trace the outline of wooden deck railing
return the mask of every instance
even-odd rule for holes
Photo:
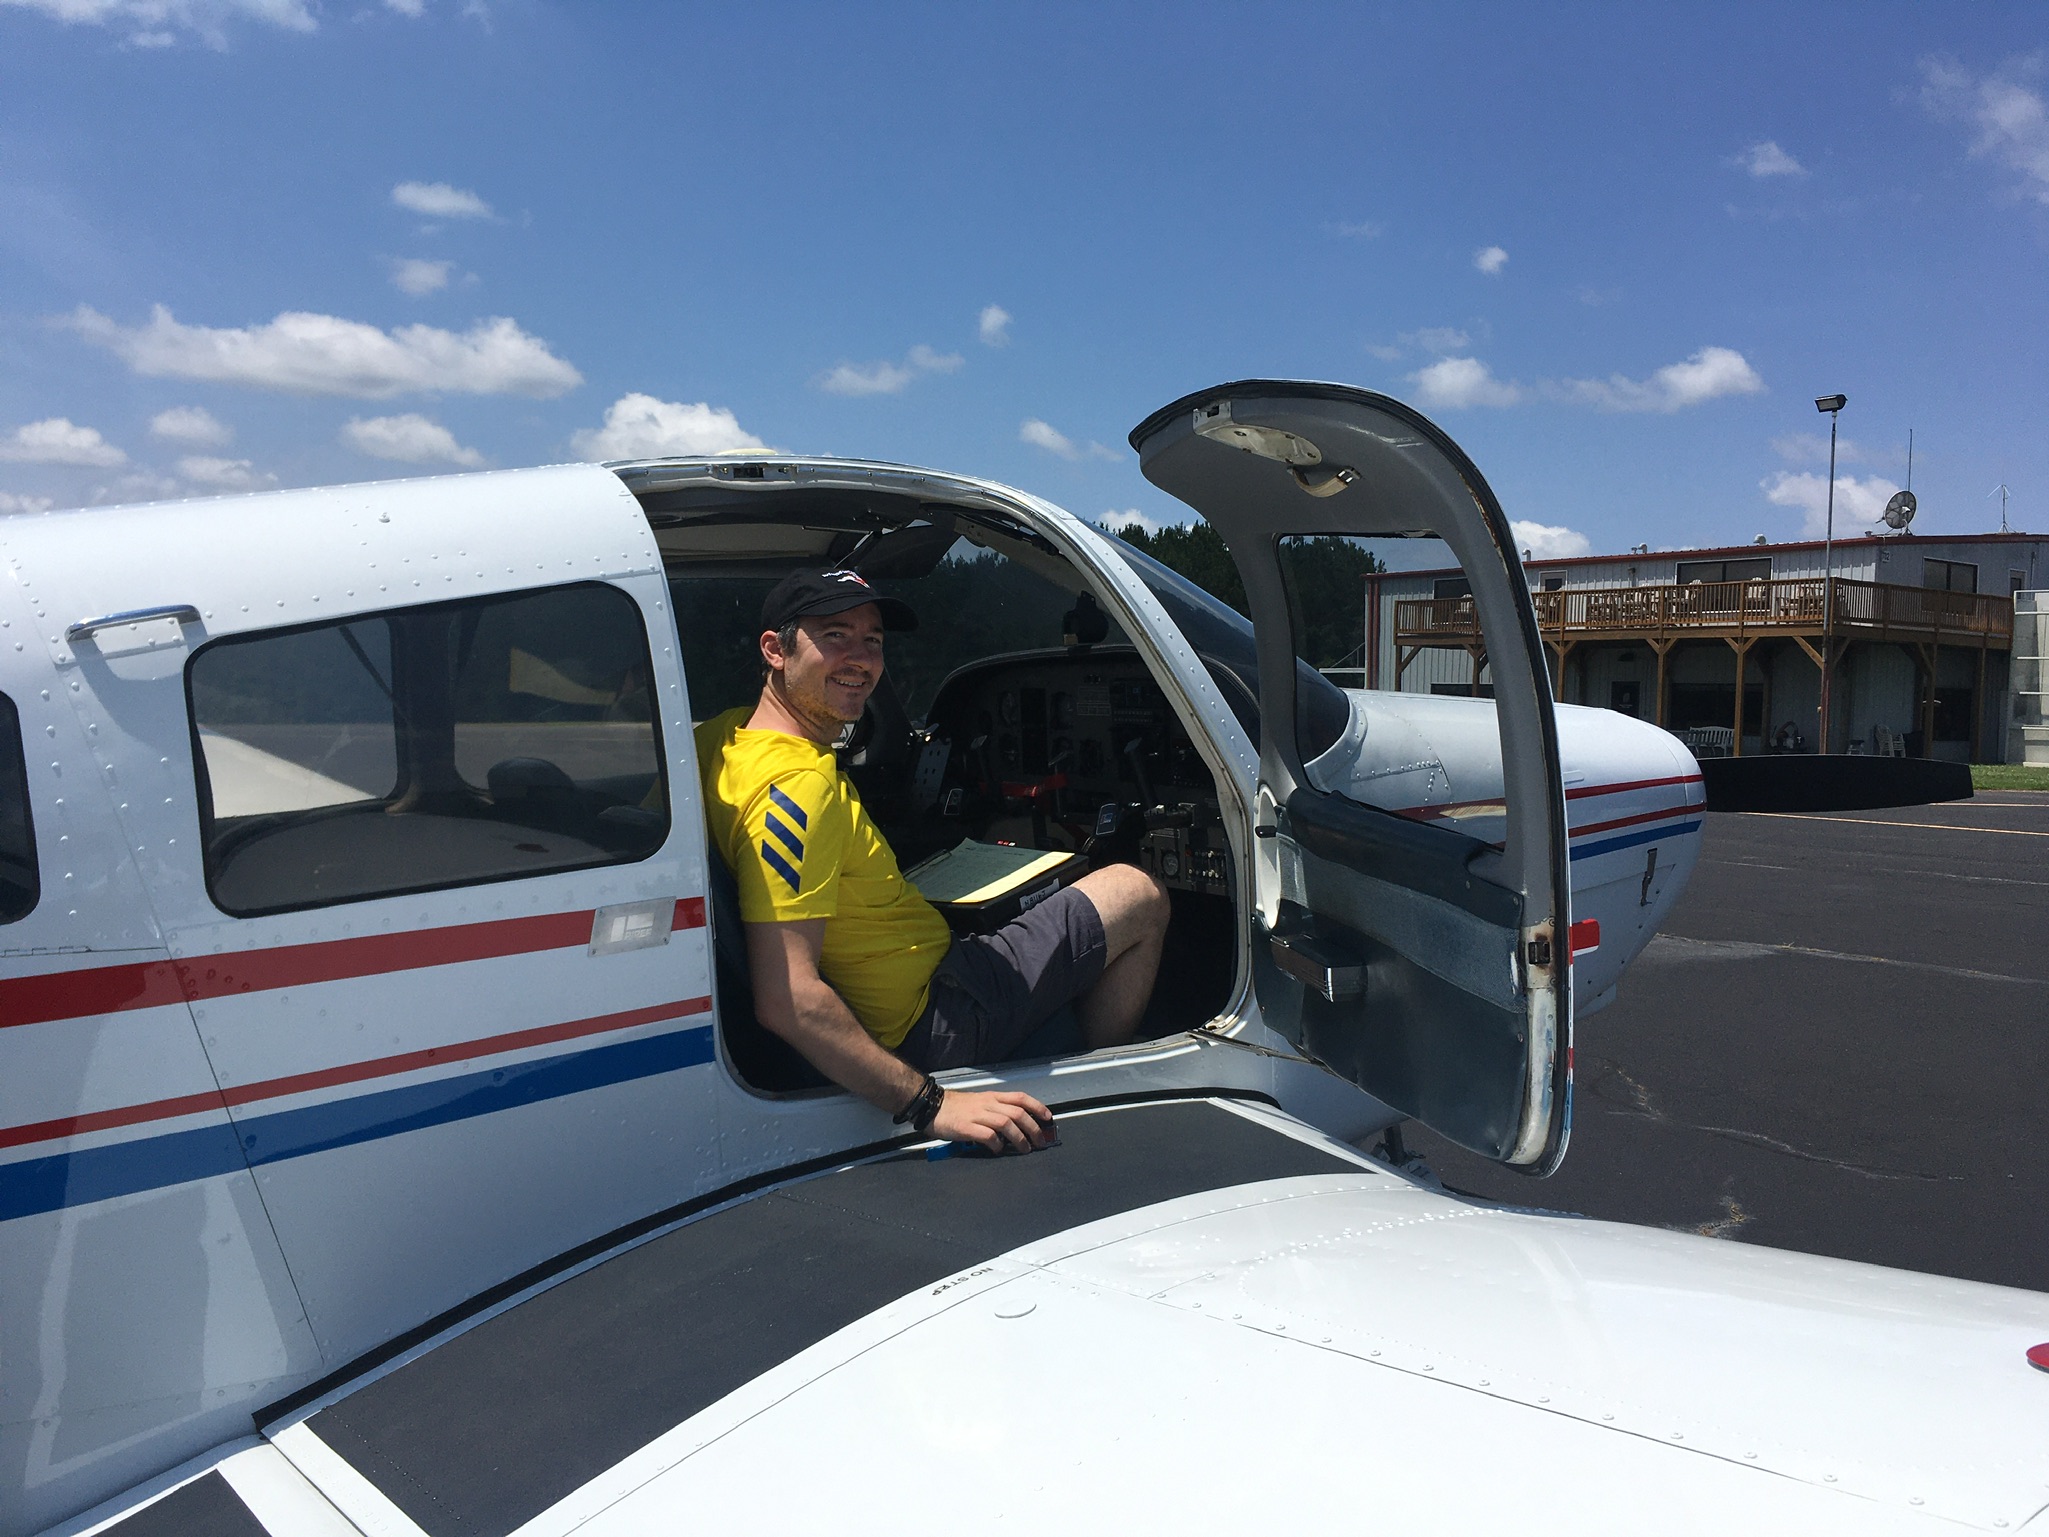
[[[1544,591],[1532,594],[1540,627],[1547,639],[1734,637],[1823,633],[1824,580],[1817,577],[1634,587]],[[1837,579],[1835,583],[1835,632],[1864,639],[2011,645],[2014,606],[2008,597]],[[1396,602],[1396,640],[1406,645],[1470,645],[1478,640],[1477,617],[1470,597]]]

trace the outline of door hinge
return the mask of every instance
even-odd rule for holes
[[[1525,956],[1528,966],[1539,969],[1546,969],[1552,965],[1553,954],[1551,941],[1549,935],[1538,935],[1527,942],[1525,949]]]

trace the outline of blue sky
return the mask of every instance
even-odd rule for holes
[[[1837,528],[1861,527],[1905,475],[1910,426],[1922,532],[1996,529],[2003,481],[2016,527],[2048,527],[2049,15],[2039,6],[985,6],[571,5],[489,0],[0,0],[0,510],[757,443],[903,460],[1005,479],[1089,516],[1181,514],[1141,479],[1123,434],[1158,404],[1209,383],[1258,374],[1345,379],[1419,404],[1467,447],[1541,554],[1799,536],[1815,519],[1827,457],[1815,394],[1846,391]]]

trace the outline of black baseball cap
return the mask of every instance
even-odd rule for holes
[[[801,569],[786,576],[768,593],[761,611],[762,630],[779,630],[797,618],[841,613],[871,603],[878,607],[886,631],[914,631],[919,623],[914,612],[904,601],[877,593],[863,576],[852,570]]]

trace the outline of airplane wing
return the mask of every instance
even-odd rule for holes
[[[105,1528],[132,1537],[224,1530],[223,1511],[269,1533],[498,1534],[957,1529],[1276,1531],[1407,1525],[1426,1530],[1932,1532],[1942,1523],[2018,1529],[2044,1505],[2044,1384],[2024,1352],[2049,1333],[2049,1297],[1488,1204],[1420,1184],[1251,1099],[1200,1098],[1130,1103],[1062,1114],[1060,1147],[1022,1160],[894,1150],[800,1174],[577,1263],[274,1415],[264,1441],[184,1472],[187,1482]]]

